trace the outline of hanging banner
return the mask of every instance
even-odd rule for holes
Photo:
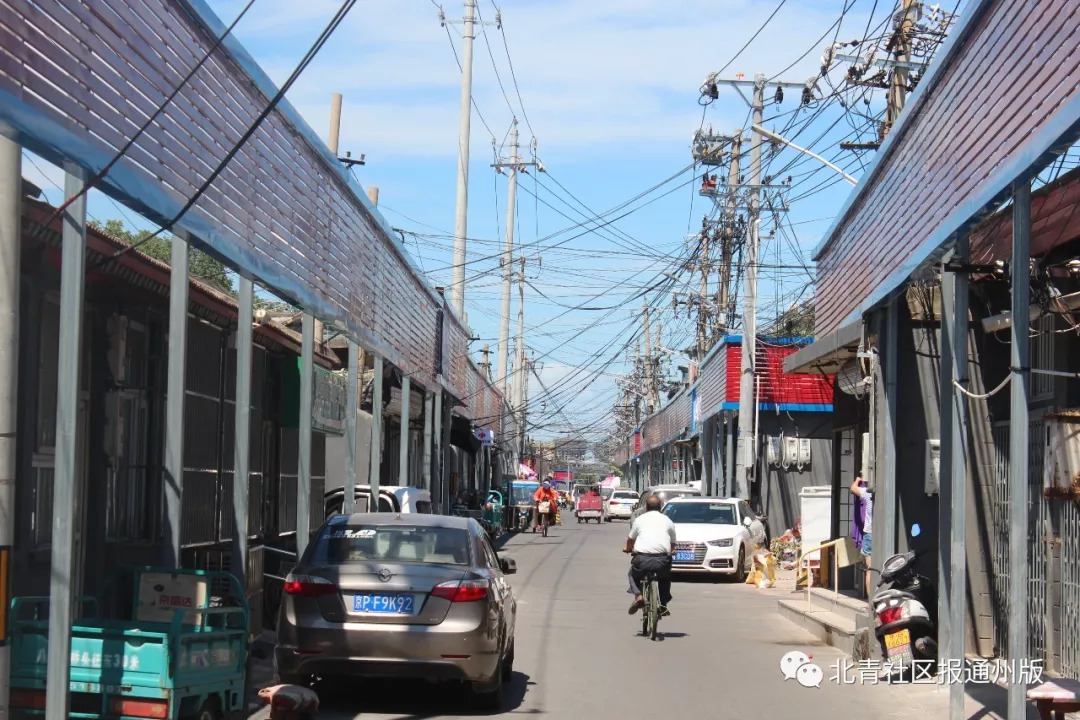
[[[634,432],[634,453],[635,459],[639,458],[641,453],[642,440],[641,433],[641,429],[637,428]]]

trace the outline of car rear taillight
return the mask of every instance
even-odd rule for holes
[[[880,625],[886,625],[897,621],[902,618],[902,610],[900,606],[886,608],[879,612],[877,617]]]
[[[164,701],[158,701],[118,697],[114,697],[111,702],[113,714],[120,716],[159,719],[168,718],[168,703]]]
[[[330,581],[320,577],[290,574],[286,578],[284,585],[285,594],[302,597],[317,597],[338,593],[338,586]]]
[[[618,505],[619,503],[619,502],[615,500],[611,500],[609,504],[613,506]]]
[[[35,709],[45,709],[46,699],[46,695],[44,690],[24,690],[12,689],[10,693],[9,703],[11,707]]]
[[[482,600],[486,598],[489,590],[489,582],[485,580],[464,580],[459,583],[453,581],[440,584],[433,588],[431,596],[446,599],[452,602],[473,602]]]

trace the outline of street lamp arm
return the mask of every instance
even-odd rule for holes
[[[753,125],[752,129],[761,135],[786,145],[799,152],[814,158],[839,174],[846,180],[853,185],[857,184],[857,179],[850,175],[834,164],[825,159],[819,155],[809,150],[799,146],[772,132],[758,125]]]

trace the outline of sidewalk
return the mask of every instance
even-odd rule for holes
[[[895,707],[898,717],[912,714],[930,718],[949,718],[949,687],[936,684],[897,684],[895,685],[879,686],[880,690],[866,696],[868,701],[880,708]],[[1007,720],[1007,690],[993,683],[970,683],[966,684],[965,720]],[[772,588],[761,588],[751,585],[743,585],[745,592],[759,595],[763,602],[770,603],[798,596],[806,590],[795,590],[796,571],[776,568],[775,583]],[[1029,705],[1026,720],[1039,720],[1038,712],[1033,705]],[[1071,713],[1065,716],[1069,720],[1080,720],[1080,713]],[[854,675],[858,677],[858,665],[852,667]],[[789,622],[778,617],[778,622]]]

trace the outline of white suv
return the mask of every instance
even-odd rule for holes
[[[639,495],[636,491],[630,490],[616,489],[608,500],[603,504],[604,512],[604,519],[608,522],[616,518],[630,520],[635,506],[639,500]]]

